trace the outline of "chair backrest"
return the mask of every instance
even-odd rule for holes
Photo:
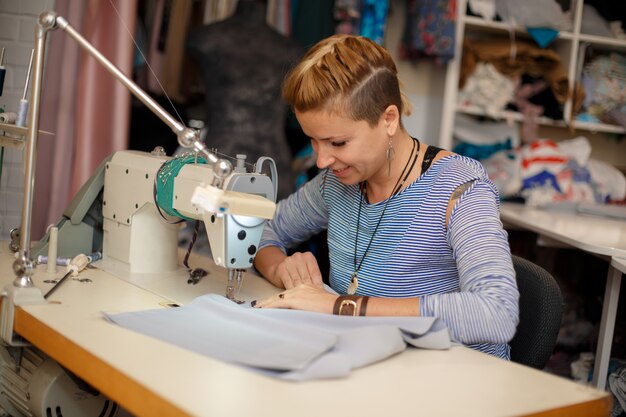
[[[563,309],[563,299],[559,286],[550,273],[530,261],[514,255],[513,264],[520,294],[519,307],[520,312],[519,321],[515,336],[510,342],[512,361],[539,369],[543,369],[547,363],[555,346],[562,319]]]

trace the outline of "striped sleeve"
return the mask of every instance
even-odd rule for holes
[[[327,209],[322,196],[323,177],[324,173],[322,172],[308,182],[296,192],[278,203],[274,218],[267,223],[261,238],[259,249],[270,246],[276,246],[286,253],[286,249],[305,241],[317,233],[327,228],[328,222],[328,216]]]
[[[499,218],[497,195],[486,181],[475,181],[457,202],[451,214],[448,229],[448,239],[457,265],[460,282],[460,292],[422,296],[419,311],[423,316],[439,316],[448,326],[454,339],[465,344],[480,343],[506,343],[514,336],[518,320],[518,302],[519,296],[506,233],[503,228]]]

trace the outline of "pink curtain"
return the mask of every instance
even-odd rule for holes
[[[46,226],[57,221],[71,199],[103,159],[115,151],[127,148],[130,117],[130,92],[61,30],[51,33],[44,79],[40,129],[56,132],[54,137],[40,136],[36,177],[36,193],[33,212],[33,237],[37,239],[44,234]],[[134,49],[133,40],[136,20],[137,0],[88,0],[56,0],[56,13],[67,18],[70,24],[123,72],[131,77]]]
[[[55,133],[55,136],[40,135],[39,139],[35,178],[35,193],[32,222],[32,238],[39,239],[44,233],[47,225],[56,222],[67,205],[68,199],[74,147],[75,95],[79,46],[65,34],[57,30],[49,33],[49,43],[46,53],[46,65],[44,75],[40,117],[40,128]],[[79,31],[86,3],[79,1],[57,0],[56,13],[65,17]]]

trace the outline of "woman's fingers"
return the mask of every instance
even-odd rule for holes
[[[328,313],[332,313],[332,309],[336,296],[317,286],[310,284],[301,284],[293,288],[282,292],[261,300],[256,300],[251,303],[253,307],[262,308],[271,308],[296,309]]]
[[[309,252],[309,256],[306,261],[307,273],[308,278],[309,276],[309,282],[315,286],[323,287],[323,281],[321,272],[317,261],[313,255]]]
[[[282,282],[286,289],[291,289],[301,284],[305,284],[309,283],[316,286],[322,287],[323,283],[320,270],[316,260],[312,253],[308,252],[303,253],[297,252],[285,259],[281,265],[277,268],[277,272]]]
[[[261,300],[256,300],[251,303],[252,307],[265,308],[290,308],[289,305],[290,299],[288,296],[291,290],[287,290]]]

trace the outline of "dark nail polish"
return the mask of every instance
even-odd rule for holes
[[[251,307],[255,307],[257,302],[257,300],[254,300],[250,302],[251,306]]]

